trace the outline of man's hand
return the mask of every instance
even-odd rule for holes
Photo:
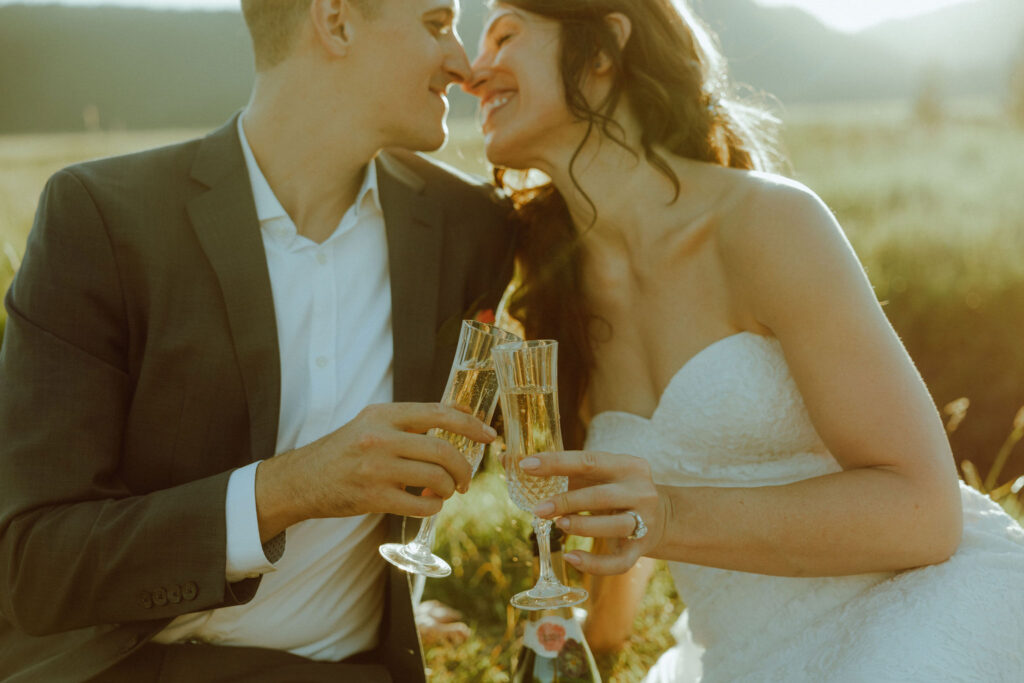
[[[386,513],[422,517],[434,514],[440,510],[442,502],[456,491],[466,492],[473,472],[465,457],[447,441],[426,434],[430,429],[439,428],[484,443],[492,442],[496,434],[493,429],[467,413],[437,404],[372,404],[343,427],[307,446],[265,460],[258,466],[256,478],[256,500],[261,540],[266,541],[297,522],[312,518],[342,517],[370,513]],[[429,494],[419,495],[408,492],[405,487],[429,488]]]

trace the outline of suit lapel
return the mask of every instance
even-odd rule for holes
[[[394,362],[394,398],[395,402],[440,400],[441,396],[431,396],[430,378],[434,359],[438,300],[443,242],[442,211],[438,203],[424,195],[425,183],[421,177],[392,156],[383,151],[377,159],[378,181],[388,242],[391,291]]]
[[[249,410],[252,460],[263,459],[272,456],[276,447],[280,397],[280,364],[275,313],[268,268],[249,178],[237,133],[236,118],[207,137],[200,145],[192,170],[192,177],[210,189],[193,198],[187,208],[195,232],[220,284]]]

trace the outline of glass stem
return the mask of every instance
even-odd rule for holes
[[[550,520],[534,517],[533,522],[533,527],[538,543],[540,566],[540,573],[538,581],[538,585],[560,585],[560,582],[553,571],[551,560],[550,543],[550,532],[552,521]]]
[[[434,532],[436,520],[438,515],[436,514],[423,519],[419,530],[415,538],[408,545],[411,551],[419,556],[430,556],[432,553],[432,549],[434,538]]]

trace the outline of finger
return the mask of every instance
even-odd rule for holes
[[[565,451],[540,453],[524,459],[519,466],[525,471],[536,476],[569,476],[577,486],[584,486],[588,484],[643,476],[645,461],[635,456],[589,451]]]
[[[636,529],[636,521],[630,514],[624,513],[585,516],[577,515],[569,515],[558,518],[555,523],[561,529],[570,535],[583,536],[597,538],[628,538]]]
[[[479,443],[490,443],[497,435],[496,431],[471,414],[455,408],[436,404],[405,403],[389,405],[391,423],[398,429],[421,434],[436,428],[467,437]]]
[[[637,487],[618,483],[601,484],[564,492],[540,502],[533,509],[533,514],[543,518],[551,518],[575,514],[582,512],[601,513],[637,508],[646,503],[646,499],[637,491]]]
[[[437,514],[441,509],[443,501],[439,498],[418,496],[398,489],[394,489],[381,495],[379,509],[373,510],[376,512],[393,514],[403,516],[424,518]]]
[[[430,435],[403,433],[394,433],[387,445],[392,452],[407,460],[437,465],[445,471],[454,483],[455,488],[461,492],[467,492],[473,472],[472,465],[464,454],[447,440]],[[437,493],[443,493],[443,491],[431,486]],[[404,482],[409,486],[413,482]]]
[[[403,458],[395,463],[391,475],[403,488],[407,487],[424,488],[418,495],[422,497],[433,497],[443,499],[447,499],[455,492],[457,484],[454,478],[442,467],[434,463],[407,459]]]
[[[579,550],[575,550],[563,555],[564,559],[575,568],[584,573],[601,576],[623,574],[633,567],[640,556],[631,553],[597,554]]]

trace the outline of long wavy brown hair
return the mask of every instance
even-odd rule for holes
[[[561,30],[559,66],[566,104],[573,115],[588,125],[568,170],[572,178],[575,160],[591,135],[601,135],[630,150],[613,114],[624,101],[641,127],[640,153],[673,183],[678,198],[680,182],[658,149],[672,155],[740,169],[771,170],[782,161],[773,143],[777,120],[761,107],[742,102],[733,90],[713,35],[683,0],[501,0],[503,4],[559,22]],[[517,252],[517,285],[508,304],[509,313],[521,322],[529,338],[552,338],[560,340],[559,369],[560,409],[566,448],[581,448],[585,437],[580,411],[595,360],[589,333],[593,320],[582,291],[578,247],[580,230],[573,223],[564,199],[551,182],[529,188],[513,182],[506,169],[496,168],[496,182],[511,192],[522,224]],[[608,96],[601,102],[589,103],[581,87],[586,72],[603,52],[613,63],[613,80]],[[623,48],[604,19],[615,11],[628,17],[633,29]]]

